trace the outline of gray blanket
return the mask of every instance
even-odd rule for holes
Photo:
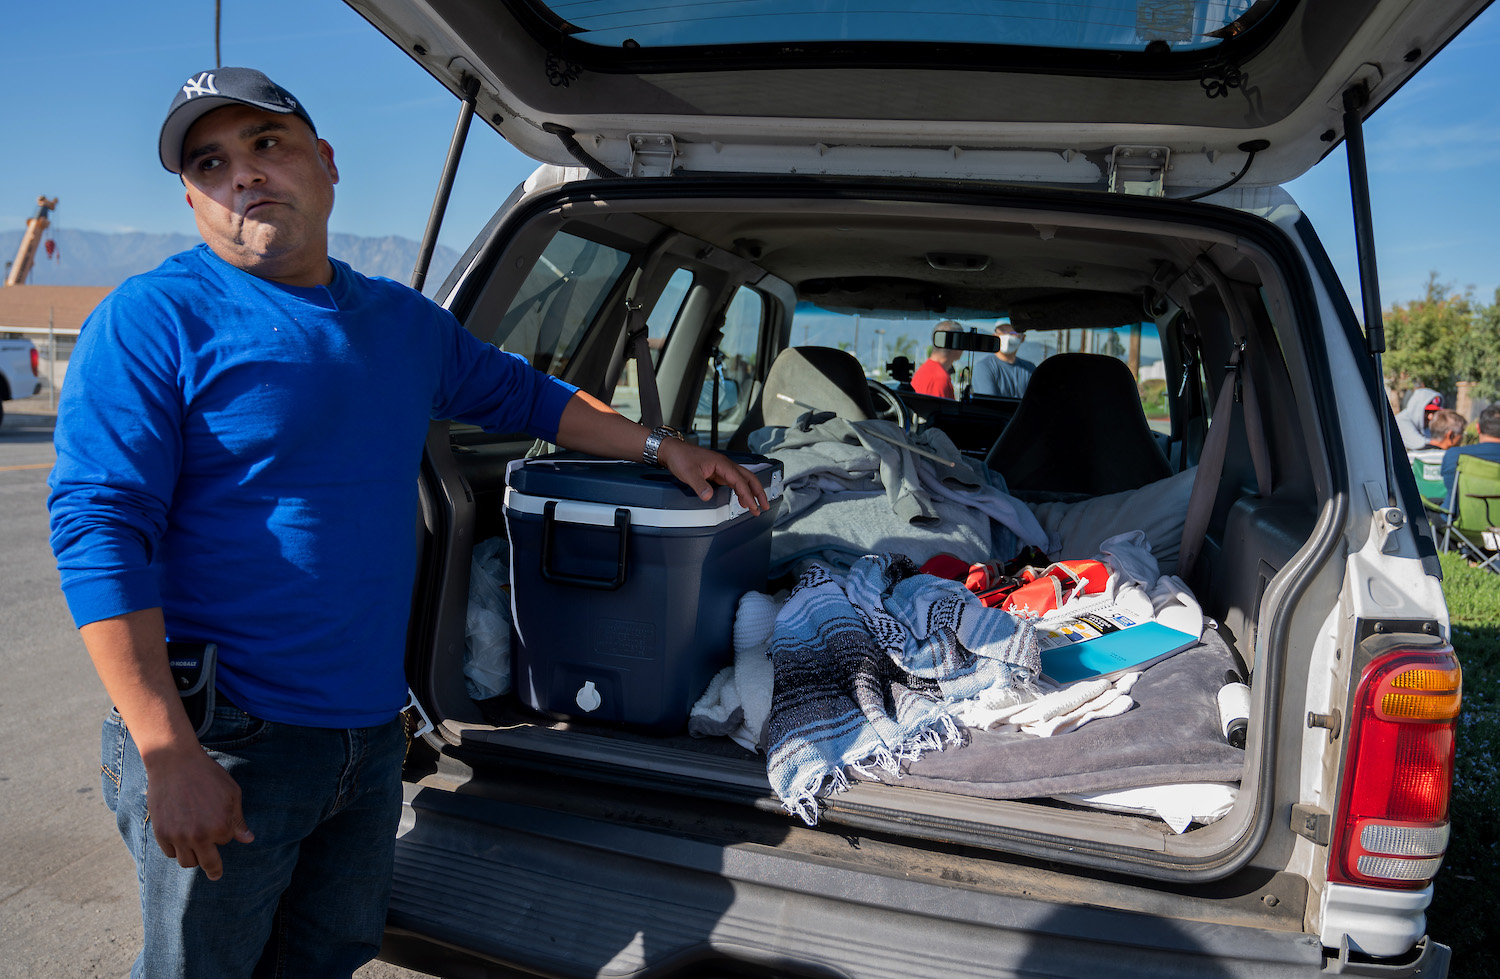
[[[1246,753],[1227,744],[1220,731],[1216,696],[1234,662],[1227,644],[1210,629],[1201,643],[1148,668],[1129,693],[1138,706],[1121,716],[1096,720],[1075,731],[1046,739],[1013,733],[967,731],[968,744],[927,755],[907,765],[902,779],[877,771],[881,780],[908,787],[926,788],[982,798],[1017,799],[1094,792],[1156,784],[1240,780]]]
[[[1006,494],[1000,475],[963,457],[946,435],[934,428],[908,437],[899,426],[880,420],[850,422],[826,413],[805,413],[798,426],[761,428],[749,434],[750,449],[783,462],[783,497],[772,536],[771,555],[772,575],[803,570],[814,561],[843,572],[864,554],[900,553],[919,565],[941,552],[974,560],[1013,556],[1024,543],[1046,548],[1049,538],[1027,506]],[[908,449],[911,445],[955,463],[950,467]]]

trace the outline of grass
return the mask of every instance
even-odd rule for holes
[[[1500,838],[1495,819],[1500,810],[1500,695],[1500,575],[1474,569],[1456,555],[1442,553],[1444,588],[1452,623],[1452,641],[1463,668],[1463,707],[1458,734],[1454,786],[1450,809],[1453,834],[1435,886],[1434,899],[1428,913],[1428,930],[1434,939],[1453,948],[1451,977],[1500,976],[1500,911],[1496,897],[1500,890]]]

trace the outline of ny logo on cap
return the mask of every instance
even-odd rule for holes
[[[182,88],[185,96],[190,99],[196,96],[205,95],[215,95],[219,94],[215,86],[215,74],[208,72],[203,72],[193,79],[189,79],[189,83]]]

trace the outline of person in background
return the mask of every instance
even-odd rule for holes
[[[955,364],[962,356],[962,351],[929,347],[928,359],[916,370],[912,380],[912,386],[917,393],[949,399],[955,399],[955,390],[951,375]],[[958,331],[961,325],[951,320],[943,320],[935,326],[934,333]]]
[[[1448,409],[1442,409],[1433,413],[1428,421],[1429,433],[1429,440],[1421,449],[1445,451],[1462,444],[1464,430],[1469,422],[1464,416],[1456,411]]]
[[[401,283],[364,276],[328,255],[328,225],[339,169],[302,103],[257,70],[228,67],[198,73],[177,90],[159,135],[159,159],[181,182],[203,243],[126,282],[103,301],[83,326],[59,407],[49,507],[62,591],[114,708],[103,724],[102,792],[136,864],[145,940],[132,976],[227,979],[267,976],[348,977],[381,947],[401,805],[405,639],[416,561],[417,476],[431,419],[459,419],[499,433],[517,431],[603,457],[637,459],[663,468],[703,496],[722,483],[754,514],[769,505],[755,477],[719,454],[687,443],[666,426],[648,430],[574,387],[467,333],[450,313]],[[190,719],[172,672],[212,643],[217,652],[216,705]]]
[[[1017,356],[1024,338],[1013,329],[1008,318],[1001,318],[993,329],[1000,342],[1000,348],[992,357],[982,358],[974,369],[973,394],[1020,399],[1035,369],[1035,364]]]
[[[1500,404],[1492,404],[1481,411],[1477,423],[1479,438],[1477,444],[1447,448],[1443,456],[1441,470],[1445,491],[1445,508],[1451,511],[1455,508],[1454,492],[1459,456],[1470,455],[1500,463]]]
[[[1409,395],[1402,410],[1396,416],[1397,427],[1404,447],[1408,452],[1423,448],[1430,439],[1429,421],[1433,413],[1444,408],[1443,396],[1438,392],[1429,388],[1418,388]]]

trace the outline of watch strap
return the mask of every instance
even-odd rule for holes
[[[658,453],[661,443],[668,438],[674,438],[680,441],[683,440],[681,433],[671,426],[661,425],[656,427],[648,434],[643,449],[642,457],[644,462],[655,467],[661,468],[661,464],[658,459]]]

